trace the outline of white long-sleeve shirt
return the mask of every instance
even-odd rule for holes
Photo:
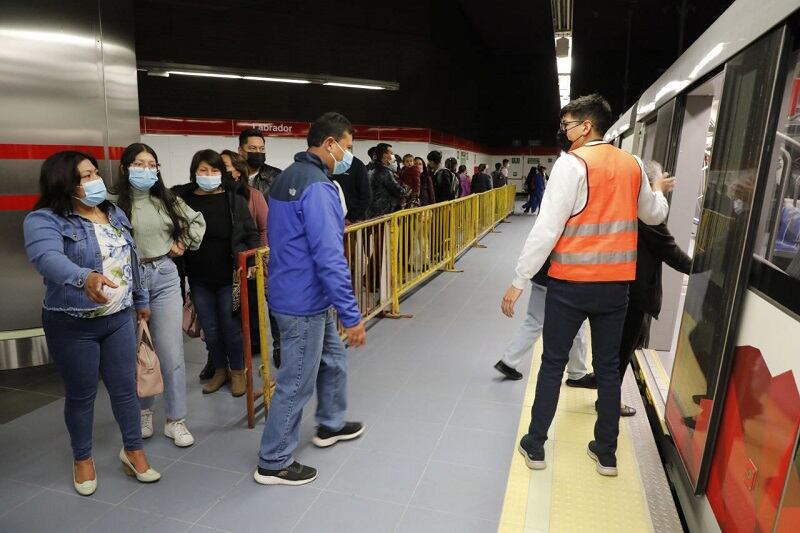
[[[554,164],[540,208],[540,214],[526,240],[518,260],[512,285],[522,291],[546,261],[563,232],[569,218],[583,209],[587,201],[587,179],[586,168],[583,162],[573,155],[567,154],[558,158]],[[648,225],[655,225],[664,221],[668,213],[668,203],[662,192],[653,192],[646,176],[640,159],[634,156],[642,171],[641,186],[638,199],[638,218]],[[585,146],[600,144],[604,141],[592,141]]]

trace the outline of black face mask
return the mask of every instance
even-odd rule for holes
[[[559,148],[564,152],[569,152],[573,142],[569,140],[565,131],[559,129],[556,134],[556,138]]]
[[[254,169],[258,169],[265,164],[265,154],[258,152],[247,152],[247,163],[250,168]]]

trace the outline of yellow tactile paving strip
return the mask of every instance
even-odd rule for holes
[[[586,454],[586,446],[593,437],[595,391],[562,386],[558,409],[546,448],[547,469],[540,471],[529,471],[515,446],[507,484],[505,499],[499,529],[500,533],[605,533],[642,533],[653,530],[627,423],[621,423],[617,454],[619,474],[616,478],[603,477],[596,472],[594,463]],[[536,345],[518,429],[518,440],[527,431],[541,353],[541,341]]]

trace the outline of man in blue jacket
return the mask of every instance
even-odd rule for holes
[[[318,403],[316,412],[317,432],[311,442],[320,447],[330,446],[341,440],[355,439],[364,432],[364,424],[345,421],[346,397],[346,349],[337,331],[336,314],[343,324],[350,347],[365,345],[366,335],[362,318],[352,290],[351,279],[343,248],[344,214],[337,189],[328,176],[346,172],[352,161],[352,125],[343,115],[330,112],[323,115],[312,124],[307,137],[309,149],[295,155],[295,161],[277,177],[269,193],[268,233],[270,248],[268,291],[269,305],[280,330],[282,363],[277,373],[277,385],[262,437],[258,466],[253,478],[259,483],[269,485],[301,485],[316,480],[317,471],[294,460],[293,453],[298,444],[302,410],[312,395],[316,384]]]

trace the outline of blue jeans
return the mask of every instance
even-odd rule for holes
[[[141,279],[145,288],[149,290],[151,317],[148,324],[159,361],[164,384],[164,393],[166,416],[169,420],[179,420],[185,418],[187,413],[186,400],[186,382],[182,324],[182,300],[179,277],[176,265],[170,258],[165,257],[154,262],[145,264],[140,267]],[[149,409],[153,405],[154,397],[140,398],[141,409]]]
[[[259,467],[275,471],[293,463],[292,455],[298,444],[300,423],[303,409],[313,394],[316,385],[318,403],[316,417],[318,425],[335,432],[342,429],[345,423],[344,416],[346,408],[346,349],[338,333],[333,308],[323,313],[311,316],[291,316],[273,312],[280,331],[282,362],[277,372],[277,386],[274,394],[262,437],[259,455]]]
[[[195,307],[200,324],[205,336],[205,342],[211,356],[216,369],[242,370],[244,366],[243,344],[240,318],[232,313],[232,285],[217,287],[207,285],[190,279],[191,299]]]
[[[48,350],[60,371],[65,387],[65,400],[64,417],[70,435],[73,455],[77,461],[92,457],[92,434],[94,406],[100,376],[110,396],[113,413],[121,431],[125,449],[131,451],[142,449],[140,414],[135,375],[136,349],[135,315],[130,309],[112,315],[94,318],[77,318],[61,312],[43,310],[42,319]]]

